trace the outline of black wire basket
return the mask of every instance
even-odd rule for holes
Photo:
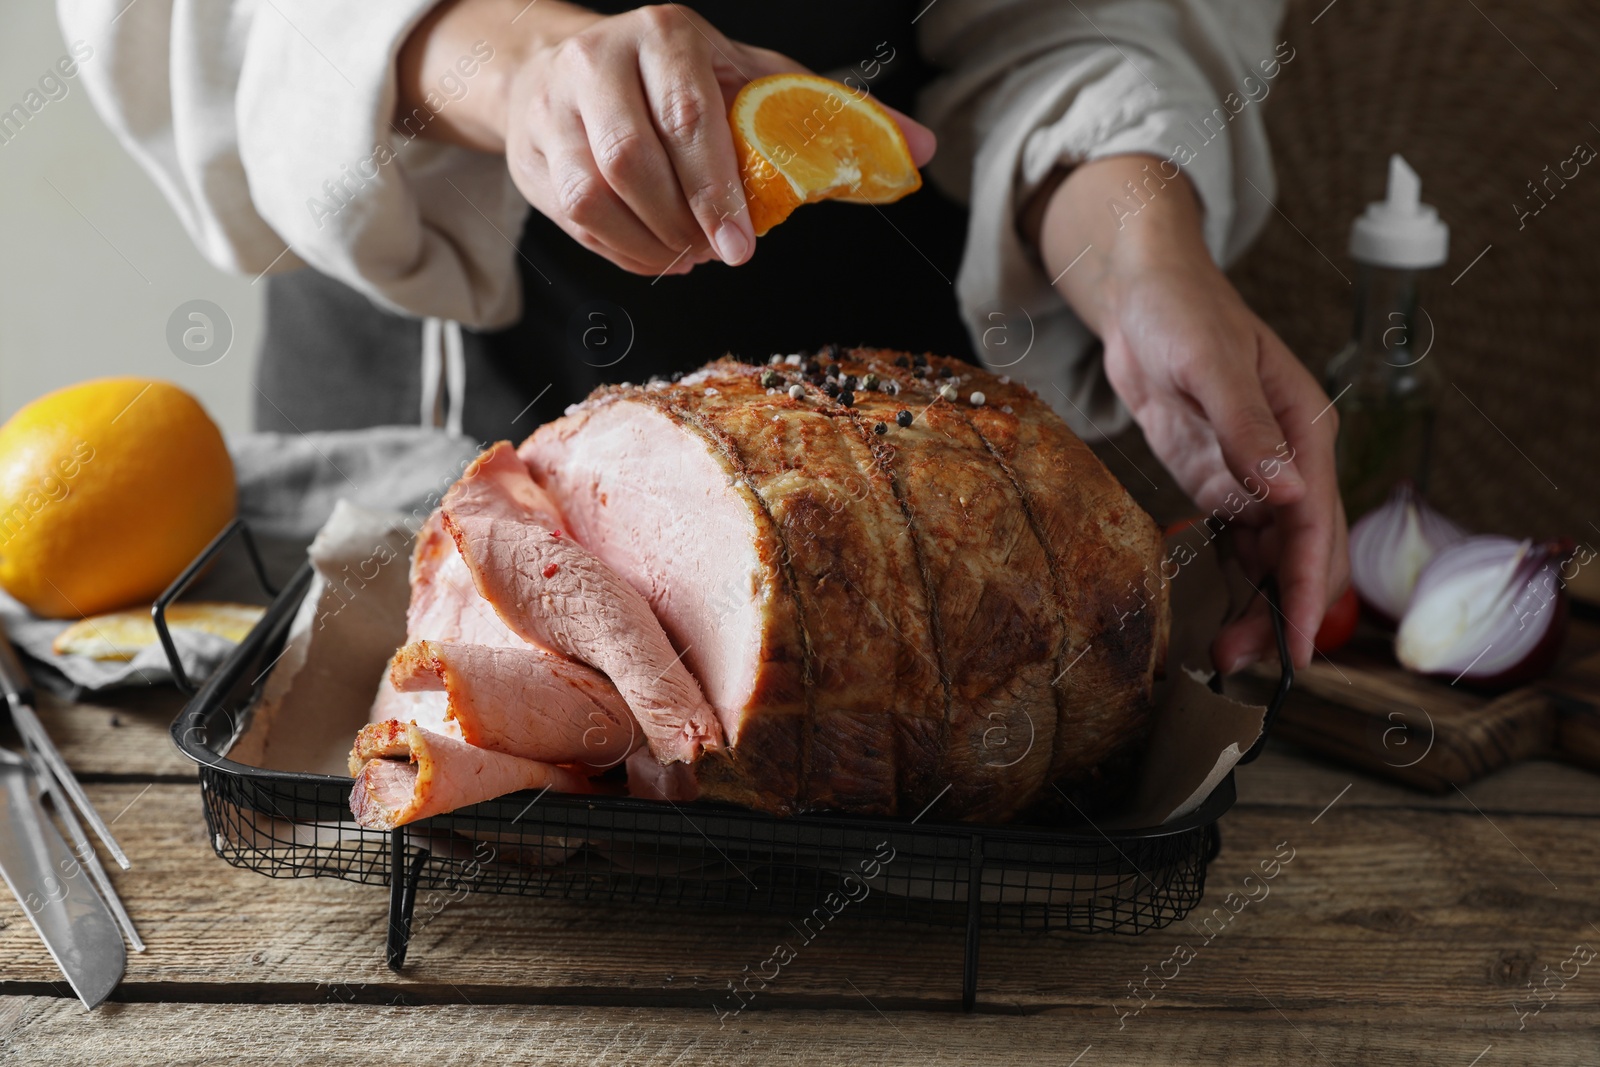
[[[170,729],[178,748],[197,763],[211,845],[224,861],[273,877],[330,877],[390,887],[387,964],[398,972],[405,961],[418,891],[483,892],[603,902],[783,912],[802,929],[842,912],[964,928],[963,1008],[974,1007],[980,931],[987,929],[1137,934],[1183,918],[1203,896],[1207,865],[1221,847],[1216,822],[1236,800],[1231,772],[1191,814],[1158,827],[1104,832],[1091,823],[1075,827],[997,826],[824,814],[779,817],[727,805],[543,792],[514,794],[388,831],[366,830],[352,821],[349,777],[259,769],[229,760],[225,754],[244,731],[314,573],[307,561],[280,592],[271,587],[248,529],[238,520],[222,532],[158,600],[152,612],[178,684],[191,697]],[[164,613],[235,536],[239,536],[272,603],[258,624],[198,690],[185,677]],[[1253,761],[1293,679],[1280,621],[1273,613],[1284,671],[1259,740],[1240,762]]]

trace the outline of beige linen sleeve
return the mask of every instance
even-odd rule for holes
[[[1039,391],[1083,437],[1098,438],[1126,428],[1131,417],[1106,383],[1095,338],[1058,295],[1035,252],[1022,238],[1016,225],[1020,209],[1057,167],[1124,153],[1148,153],[1171,163],[1151,168],[1157,178],[1106,209],[1121,218],[1136,211],[1140,195],[1154,195],[1163,169],[1169,179],[1181,170],[1195,187],[1205,211],[1205,238],[1215,260],[1226,265],[1252,240],[1270,212],[1275,188],[1260,107],[1294,50],[1276,38],[1284,0],[937,0],[919,19],[920,45],[927,58],[945,71],[920,99],[919,115],[940,137],[940,149],[929,169],[934,182],[971,206],[965,256],[956,283],[960,308],[983,361]]]

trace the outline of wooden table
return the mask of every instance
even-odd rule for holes
[[[224,865],[208,846],[194,772],[166,738],[176,700],[152,693],[40,710],[134,861],[114,878],[150,949],[133,958],[113,1002],[85,1014],[11,897],[0,900],[0,1064],[184,1065],[239,1061],[271,1065],[548,1063],[555,1064],[1058,1064],[1241,1063],[1454,1065],[1600,1064],[1600,961],[1577,963],[1575,945],[1600,951],[1600,777],[1554,763],[1529,763],[1441,797],[1426,796],[1278,747],[1239,775],[1240,803],[1222,822],[1223,848],[1192,921],[1139,937],[984,935],[978,1014],[960,1014],[961,931],[837,919],[748,1010],[720,1025],[711,999],[786,935],[782,916],[687,913],[469,895],[418,929],[404,977],[388,972],[381,957],[387,897],[385,889],[328,880],[275,880]],[[1270,882],[1244,881],[1262,862],[1293,849],[1293,858]],[[1130,989],[1151,975],[1143,1001]]]

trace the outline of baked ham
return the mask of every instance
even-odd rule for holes
[[[1163,552],[1159,530],[1085,445],[1031,391],[959,361],[861,348],[829,358],[755,367],[724,358],[677,382],[602,388],[512,452],[503,442],[478,460],[446,500],[440,525],[454,543],[457,563],[424,531],[415,560],[408,640],[546,649],[606,674],[650,745],[626,759],[631,791],[675,799],[698,795],[780,814],[819,809],[911,816],[936,806],[940,817],[1002,821],[1038,801],[1053,785],[1074,786],[1130,759],[1140,746],[1169,624],[1163,584],[1145,581]],[[482,601],[505,626],[461,642]],[[539,696],[512,710],[528,717]]]

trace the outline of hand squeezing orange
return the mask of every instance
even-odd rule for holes
[[[754,79],[738,92],[729,115],[754,234],[763,235],[802,204],[828,199],[877,204],[893,202],[921,188],[921,179],[902,131],[890,114],[870,97],[831,80],[814,75],[785,73]]]

